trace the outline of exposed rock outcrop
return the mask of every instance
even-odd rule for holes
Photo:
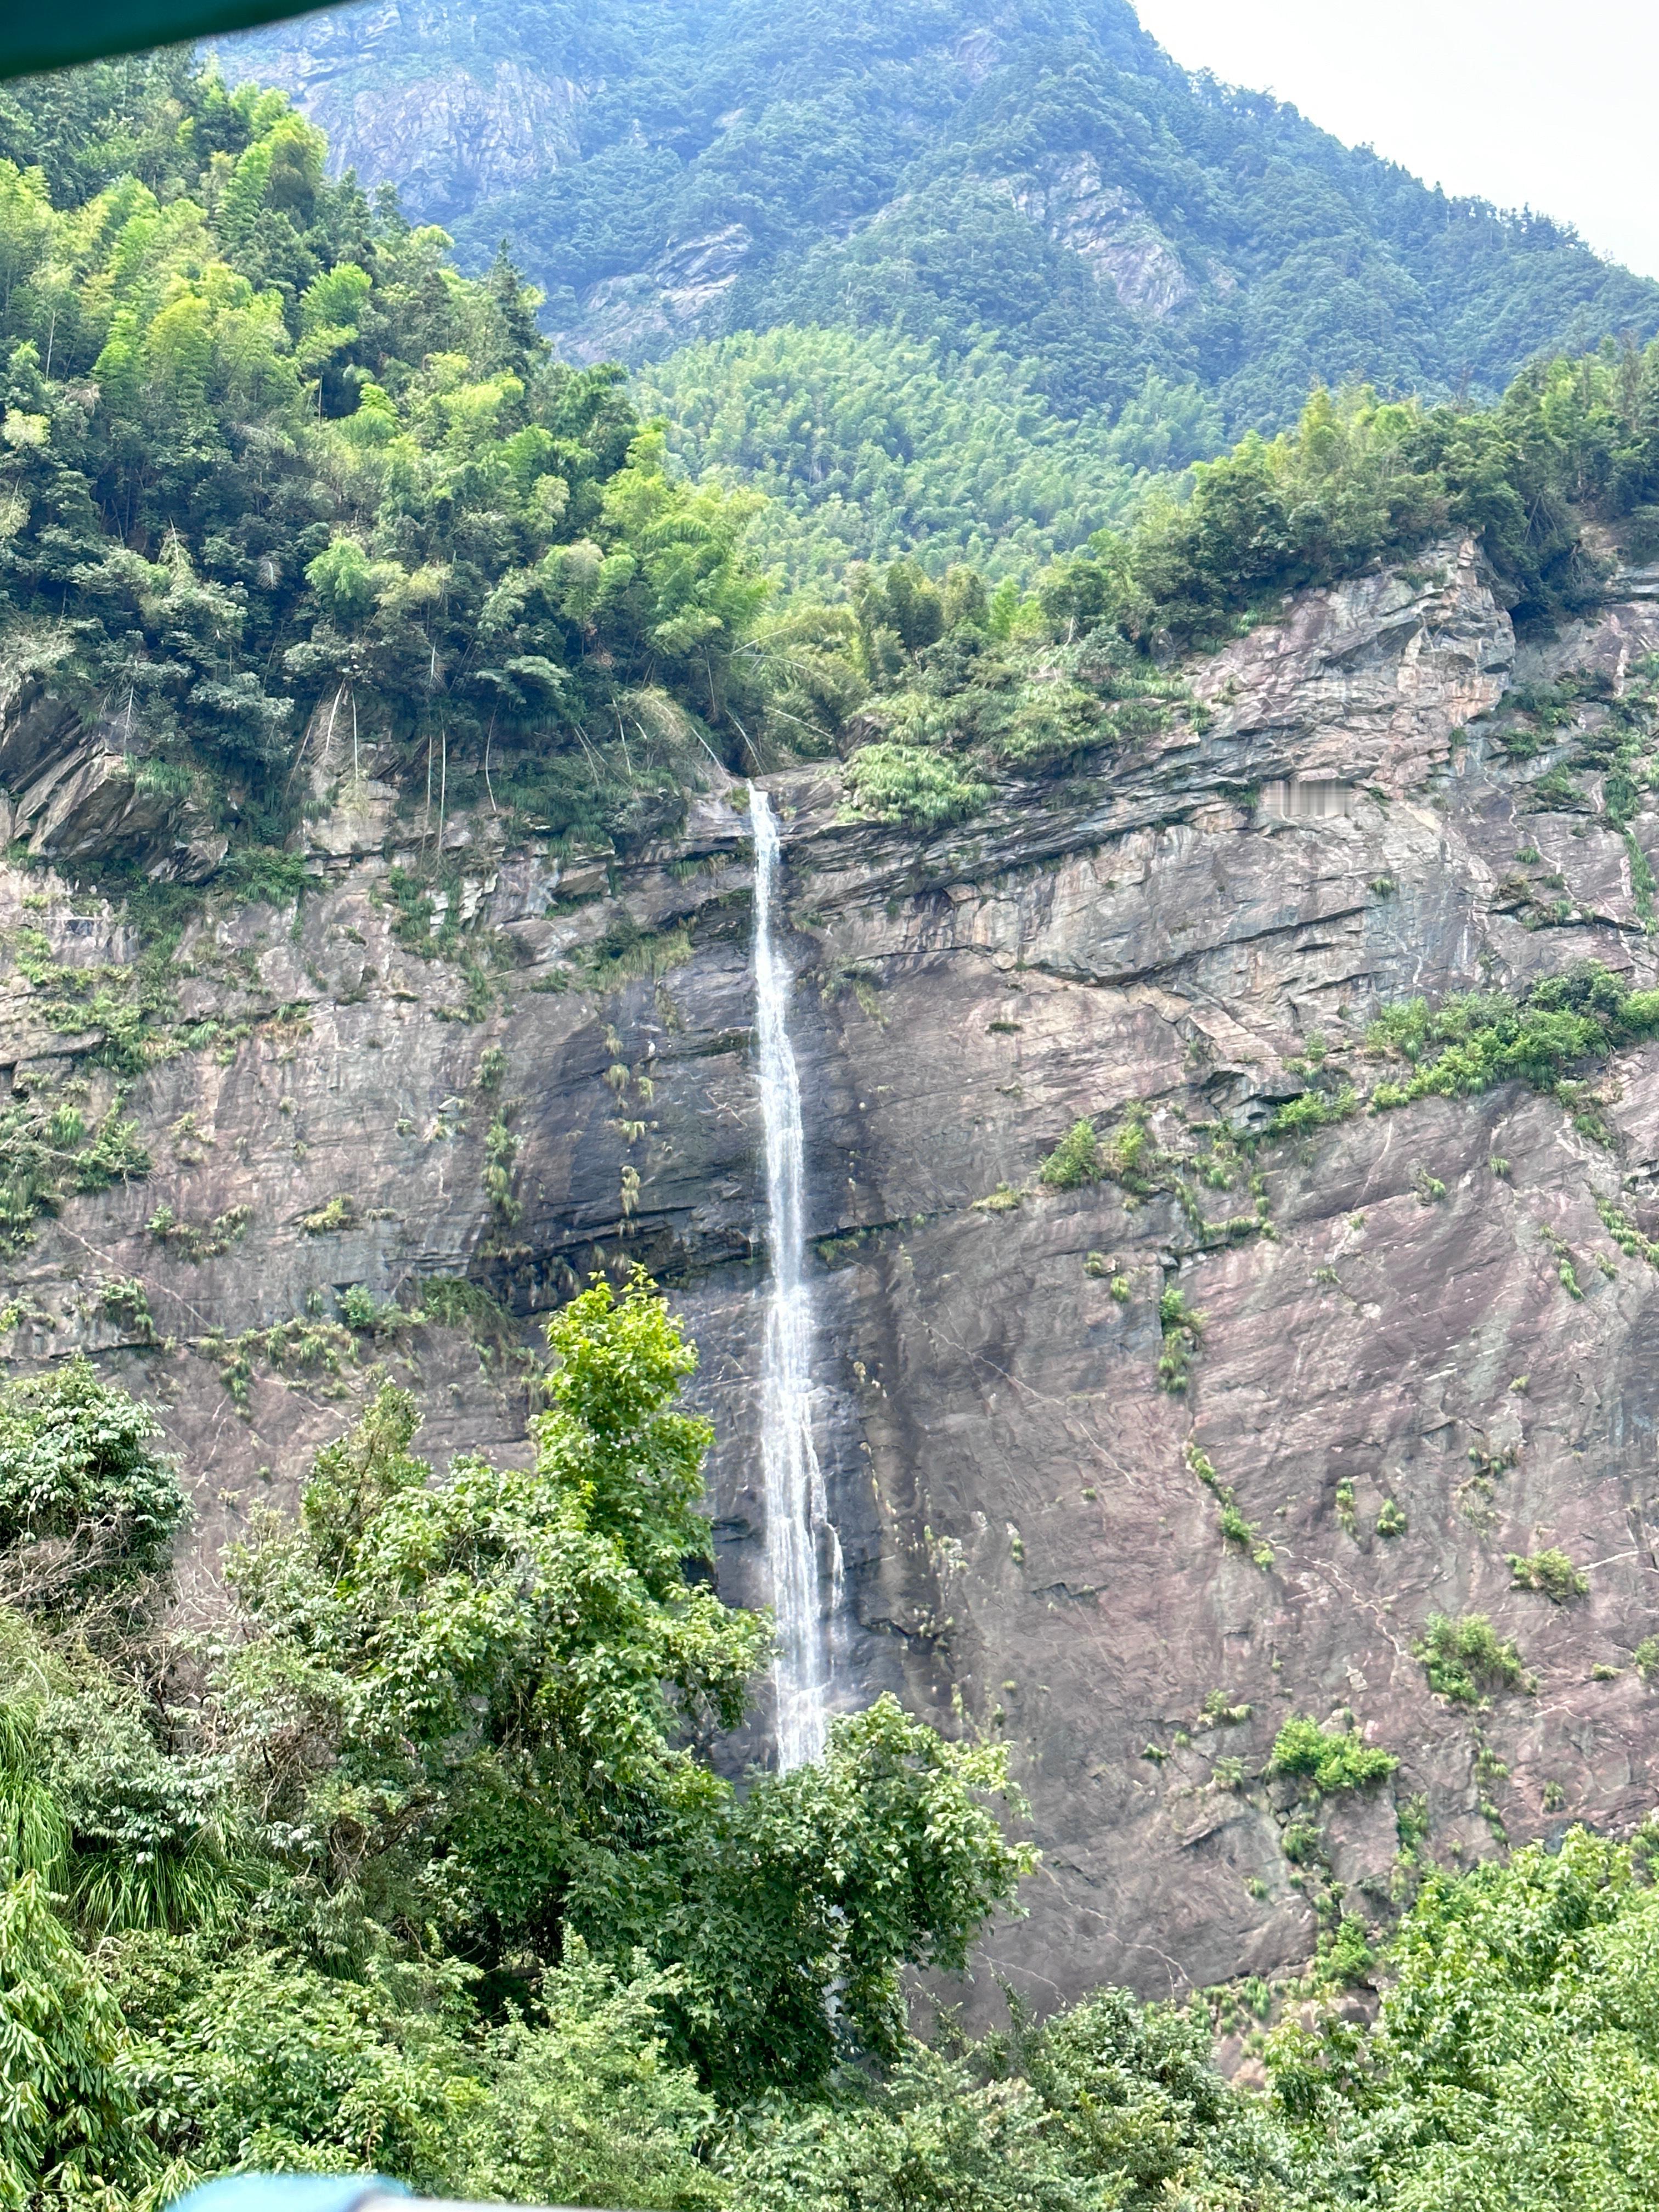
[[[104,714],[88,721],[82,707],[56,694],[44,678],[19,677],[0,697],[0,842],[26,842],[31,854],[74,866],[112,861],[136,865],[153,878],[203,883],[216,872],[228,846],[192,804],[149,769],[130,716]]]
[[[444,51],[457,45],[447,10],[413,0],[390,0],[381,8],[317,12],[264,36],[256,46],[261,81],[281,84],[328,137],[332,171],[355,170],[366,187],[392,181],[422,220],[452,223],[491,197],[517,189],[580,157],[579,120],[586,93],[569,78],[518,58],[480,58],[469,65]],[[229,74],[243,72],[242,42],[231,40],[223,48]]]
[[[754,242],[746,227],[734,222],[703,235],[672,244],[644,270],[600,281],[578,299],[576,318],[552,336],[555,349],[563,357],[585,364],[613,359],[635,364],[698,338],[719,334],[724,302],[741,274]]]
[[[1041,179],[1005,179],[1002,186],[1017,208],[1057,243],[1079,254],[1099,280],[1110,285],[1125,306],[1158,319],[1169,316],[1198,291],[1175,249],[1132,191],[1108,181],[1093,155],[1085,154],[1054,166]]]
[[[1659,1045],[1625,1050],[1570,1103],[1516,1085],[1263,1138],[1321,1059],[1364,1073],[1366,1022],[1395,1000],[1528,981],[1588,957],[1651,983],[1652,794],[1616,819],[1595,769],[1540,783],[1629,708],[1659,640],[1659,607],[1635,584],[1565,635],[1519,648],[1472,546],[1450,542],[1407,570],[1314,593],[1189,672],[1203,711],[1062,785],[1006,793],[984,817],[930,840],[845,817],[833,769],[781,776],[819,1303],[820,1437],[848,1568],[837,1668],[848,1705],[889,1684],[941,1723],[1006,1733],[1044,1855],[1028,1920],[997,1932],[988,1954],[1041,2003],[1113,1978],[1158,1993],[1287,1966],[1313,1948],[1316,1905],[1383,1914],[1402,1832],[1444,1860],[1576,1818],[1627,1826],[1650,1808],[1659,1776],[1659,1703],[1632,1656],[1659,1625]],[[205,916],[179,948],[180,1018],[209,1025],[131,1092],[155,1163],[148,1180],[71,1201],[12,1269],[13,1358],[51,1358],[83,1342],[161,1406],[199,1495],[198,1559],[254,1503],[284,1499],[385,1357],[422,1393],[426,1451],[526,1449],[510,1347],[431,1323],[375,1340],[334,1317],[346,1286],[407,1300],[422,1278],[458,1277],[530,1322],[594,1264],[639,1257],[671,1280],[703,1352],[696,1389],[720,1431],[713,1475],[723,1587],[745,1601],[765,1596],[755,1416],[762,1249],[748,966],[750,854],[740,792],[706,792],[672,843],[622,862],[498,851],[483,822],[448,828],[475,975],[439,957],[385,893],[390,864],[420,858],[391,805],[316,828],[317,886],[300,905]],[[1323,1808],[1324,1866],[1286,1856],[1290,1790],[1261,1778],[1275,1730],[1291,1712],[1343,1716],[1401,1763],[1382,1792]],[[1414,1649],[1432,1613],[1488,1614],[1536,1680],[1474,1711],[1434,1695]],[[1068,1191],[1041,1187],[1036,1165],[1080,1115],[1140,1129],[1140,1166]],[[70,957],[68,893],[0,873],[0,928],[37,927]],[[1532,760],[1500,743],[1516,691],[1577,672]],[[1507,1558],[1553,1546],[1584,1569],[1588,1594],[1564,1604],[1514,1585]],[[1340,781],[1346,811],[1269,819],[1261,787],[1308,776]],[[107,1286],[142,1281],[151,1321]],[[88,1038],[57,1041],[66,1074]]]

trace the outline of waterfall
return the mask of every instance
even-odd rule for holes
[[[822,1558],[827,1553],[831,1570],[831,1596],[839,1577],[839,1549],[826,1508],[822,1474],[813,1439],[811,1372],[814,1328],[811,1296],[805,1269],[803,1124],[799,1077],[787,1021],[793,976],[773,936],[780,860],[779,830],[766,793],[750,785],[750,810],[755,840],[754,961],[758,1078],[763,1124],[769,1261],[761,1393],[762,1459],[766,1504],[766,1541],[778,1638],[775,1671],[777,1763],[785,1771],[815,1759],[824,1747],[830,1682]]]

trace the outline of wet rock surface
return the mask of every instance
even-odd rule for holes
[[[1578,1818],[1626,1827],[1654,1803],[1659,1707],[1632,1655],[1659,1627],[1659,1274],[1639,1241],[1659,1231],[1659,1045],[1625,1050],[1568,1101],[1515,1085],[1273,1137],[1273,1115],[1324,1067],[1374,1084],[1366,1024],[1404,997],[1525,984],[1587,958],[1653,983],[1651,794],[1610,814],[1597,741],[1659,647],[1659,603],[1620,591],[1573,630],[1518,647],[1471,546],[1449,544],[1407,571],[1314,594],[1188,672],[1203,711],[1064,784],[1004,793],[984,817],[932,840],[845,817],[832,768],[772,779],[784,831],[818,1316],[819,1437],[848,1569],[836,1654],[846,1705],[891,1686],[942,1727],[1006,1736],[1044,1856],[1027,1919],[995,1930],[987,1956],[1041,2004],[1116,1979],[1155,1995],[1294,1966],[1340,1908],[1376,1924],[1387,1914],[1403,1834],[1449,1863]],[[528,1454],[521,1348],[588,1268],[640,1259],[669,1282],[703,1353],[696,1390],[720,1433],[710,1474],[723,1589],[764,1601],[764,1507],[754,1427],[764,1244],[750,1032],[750,848],[740,791],[702,793],[673,843],[621,861],[498,850],[486,822],[448,825],[441,899],[411,930],[389,874],[431,861],[412,823],[368,781],[317,824],[298,904],[203,908],[174,960],[184,1048],[118,1084],[21,968],[0,977],[0,1031],[20,1095],[137,1116],[149,1174],[65,1203],[8,1266],[5,1352],[27,1364],[82,1346],[160,1408],[198,1498],[185,1604],[211,1609],[216,1547],[263,1504],[282,1506],[384,1365],[419,1394],[427,1454]],[[1316,1857],[1286,1856],[1306,1804],[1264,1771],[1277,1728],[1292,1712],[1347,1726],[1401,1761],[1388,1783],[1318,1808]],[[136,949],[101,905],[40,869],[0,876],[0,933],[38,932],[63,965],[131,962]],[[1431,1613],[1488,1614],[1531,1678],[1474,1710],[1433,1695],[1414,1649]],[[1139,1127],[1141,1166],[1068,1191],[1042,1186],[1038,1164],[1083,1115],[1109,1139]],[[446,1324],[349,1328],[343,1293],[409,1304],[435,1278],[489,1296]],[[1588,1593],[1565,1603],[1513,1586],[1508,1557],[1556,1547],[1584,1571]],[[1267,787],[1335,778],[1345,811],[1274,817]],[[1162,1382],[1169,1292],[1194,1323]]]

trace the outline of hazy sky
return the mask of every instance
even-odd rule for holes
[[[1659,278],[1659,0],[1590,0],[1577,6],[1544,0],[1394,0],[1363,7],[1352,0],[1133,0],[1145,27],[1188,69],[1207,68],[1225,82],[1270,91],[1348,143],[1364,143],[1451,192],[1476,194],[1506,208],[1526,204],[1572,225],[1596,251]]]

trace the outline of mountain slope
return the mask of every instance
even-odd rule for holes
[[[1349,149],[1271,99],[1189,79],[1143,32],[1123,0],[858,0],[831,9],[818,0],[600,0],[588,8],[395,1],[308,20],[227,46],[233,66],[290,88],[365,181],[395,180],[414,214],[445,223],[475,259],[506,235],[548,300],[545,320],[574,357],[656,358],[685,340],[790,322],[885,326],[952,346],[987,335],[1062,415],[1121,406],[1152,368],[1218,394],[1230,429],[1283,422],[1316,377],[1425,392],[1494,392],[1535,351],[1659,328],[1659,287],[1602,263],[1559,226],[1446,198],[1369,152]]]

